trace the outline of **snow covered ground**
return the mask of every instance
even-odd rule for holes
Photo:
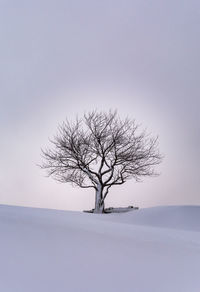
[[[137,210],[122,214],[113,214],[99,215],[76,212],[6,206],[0,205],[0,291],[5,292],[90,292],[108,291],[119,292],[200,292],[200,206],[179,206],[159,207]]]

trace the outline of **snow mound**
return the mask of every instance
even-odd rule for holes
[[[199,292],[200,282],[199,274],[200,266],[200,248],[199,215],[200,207],[160,207],[137,210],[122,214],[108,214],[100,215],[77,212],[8,206],[0,206],[0,291],[5,292],[67,292],[104,292],[130,292],[134,291],[139,292]]]
[[[120,214],[117,216],[113,214],[108,216],[110,216],[109,220],[131,224],[142,225],[147,225],[156,227],[169,228],[185,230],[196,231],[200,231],[200,206],[160,206],[158,207],[146,208],[132,211],[125,214]]]

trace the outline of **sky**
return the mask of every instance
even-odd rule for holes
[[[41,162],[41,148],[47,147],[49,139],[56,134],[58,125],[67,118],[72,120],[77,116],[94,109],[101,110],[117,109],[122,117],[128,116],[134,119],[153,135],[159,135],[160,152],[166,157],[157,169],[161,176],[154,178],[146,178],[140,184],[132,180],[121,186],[112,187],[105,206],[123,206],[132,205],[142,207],[162,205],[200,205],[200,130],[200,117],[199,113],[200,103],[200,37],[200,1],[170,0],[166,1],[156,0],[105,0],[99,1],[93,0],[56,0],[36,0],[22,1],[0,0],[0,123],[1,139],[0,146],[1,152],[0,175],[0,204],[15,205],[74,210],[91,209],[94,204],[94,195],[92,190],[74,188],[69,184],[61,184],[46,176],[45,172],[38,167]]]

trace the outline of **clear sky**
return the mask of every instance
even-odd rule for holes
[[[134,118],[153,134],[159,135],[161,152],[166,156],[158,171],[162,174],[156,178],[146,179],[141,183],[136,183],[132,180],[123,185],[111,189],[106,206],[118,206],[135,205],[141,207],[170,204],[200,204],[200,114],[200,2],[196,0],[170,0],[166,1],[158,0],[103,0],[99,1],[95,0],[36,0],[22,1],[0,0],[0,124],[1,138],[0,147],[1,151],[0,176],[0,203],[29,206],[77,210],[93,208],[94,196],[92,191],[73,188],[68,184],[60,184],[45,176],[45,172],[36,166],[41,163],[40,149],[48,145],[48,138],[55,134],[58,126],[66,117],[72,119],[78,114],[95,108],[100,110],[117,109],[120,115]]]

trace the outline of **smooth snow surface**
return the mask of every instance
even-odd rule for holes
[[[200,231],[200,206],[166,206],[164,207],[154,207],[150,208],[140,209],[140,211],[134,210],[120,216],[112,214],[112,217],[110,217],[110,220],[132,224],[144,225],[148,225],[156,227],[160,227],[178,229],[186,230],[191,231]]]
[[[157,207],[132,211],[124,214],[113,214],[99,215],[76,212],[6,206],[0,206],[0,292],[97,292],[101,291],[108,292],[191,292],[200,292],[200,207],[192,206]]]

